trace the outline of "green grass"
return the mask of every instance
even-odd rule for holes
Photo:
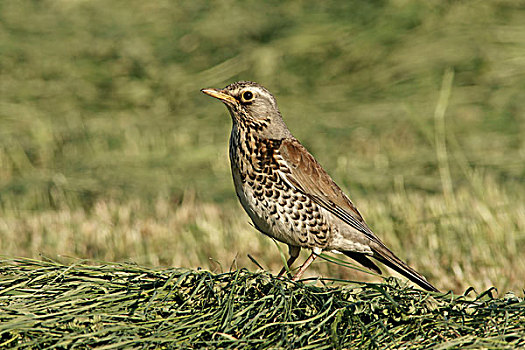
[[[517,348],[525,346],[525,302],[511,293],[495,299],[493,289],[477,294],[470,290],[464,295],[434,293],[430,294],[401,286],[394,279],[385,284],[355,283],[342,287],[323,280],[323,286],[279,280],[267,273],[257,274],[243,269],[219,274],[181,269],[149,269],[133,265],[86,265],[80,260],[69,265],[25,259],[2,259],[0,265],[0,347],[61,349],[66,348],[91,348],[104,349],[127,348],[281,348],[307,349],[380,348],[441,349]]]
[[[275,244],[252,229],[234,194],[226,152],[230,121],[225,108],[200,93],[199,88],[224,86],[238,79],[258,80],[275,94],[284,117],[294,135],[304,143],[355,202],[375,232],[399,255],[441,289],[462,293],[471,285],[479,291],[495,286],[501,293],[522,291],[525,271],[525,108],[525,12],[521,4],[513,1],[452,2],[390,1],[216,2],[194,0],[181,2],[101,1],[0,1],[0,252],[8,256],[96,259],[153,266],[202,267],[218,273],[235,268],[258,269],[246,255],[250,254],[268,271],[277,272],[283,263]],[[307,275],[378,282],[376,277],[319,260]]]

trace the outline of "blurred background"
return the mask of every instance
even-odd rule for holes
[[[45,257],[61,260],[73,258],[134,262],[151,266],[201,267],[216,272],[245,267],[254,271],[259,268],[246,256],[250,253],[264,269],[276,273],[282,265],[285,249],[252,228],[233,191],[227,149],[231,120],[223,105],[199,92],[200,88],[221,88],[239,79],[261,82],[275,95],[287,125],[355,202],[374,231],[400,256],[442,289],[463,292],[469,285],[481,290],[495,285],[500,292],[524,289],[525,255],[525,3],[521,1],[300,1],[78,1],[0,1],[0,253],[5,256]],[[316,276],[379,281],[376,277],[318,260],[307,273]]]

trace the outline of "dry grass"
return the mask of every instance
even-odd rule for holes
[[[266,270],[276,272],[282,265],[282,258],[274,243],[251,227],[240,206],[230,208],[197,201],[189,192],[180,203],[171,203],[160,197],[156,202],[154,211],[137,201],[131,203],[97,202],[91,211],[63,209],[30,215],[0,217],[0,250],[15,255],[25,255],[30,250],[35,258],[40,255],[48,256],[79,257],[108,261],[130,261],[143,265],[201,267],[217,272],[223,272],[242,267],[258,269],[246,255],[251,254]],[[522,290],[525,271],[524,238],[511,233],[525,229],[525,201],[500,191],[492,180],[486,179],[479,184],[490,190],[476,194],[475,188],[458,189],[452,198],[457,211],[452,211],[444,196],[408,193],[402,188],[381,198],[366,198],[359,203],[374,228],[391,248],[443,290],[453,290],[459,294],[472,285],[478,291],[494,286],[501,292]],[[371,276],[320,261],[308,271],[308,275],[361,280],[378,280]]]

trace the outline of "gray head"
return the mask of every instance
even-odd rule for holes
[[[231,115],[234,125],[239,124],[252,129],[251,131],[262,137],[276,139],[292,137],[283,121],[274,96],[264,87],[254,82],[244,81],[240,81],[229,85],[221,90],[209,88],[200,90],[204,93],[220,100],[226,105]]]

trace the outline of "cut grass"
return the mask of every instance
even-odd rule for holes
[[[510,349],[525,346],[525,305],[523,298],[510,294],[498,298],[493,289],[477,294],[471,290],[464,295],[429,293],[401,286],[393,279],[381,284],[349,282],[348,286],[341,287],[325,280],[298,283],[277,279],[269,274],[252,273],[243,269],[219,274],[202,271],[175,269],[150,269],[128,264],[87,265],[82,260],[66,265],[50,261],[5,258],[0,261],[0,347],[23,348],[52,348],[95,347],[99,349],[160,347],[189,348],[236,348],[248,346],[259,348],[278,347],[300,349],[389,348],[435,349],[502,348]]]

